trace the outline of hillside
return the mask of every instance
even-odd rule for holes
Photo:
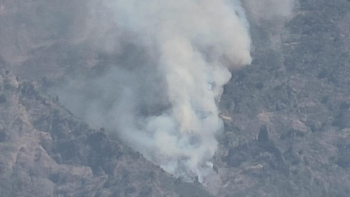
[[[94,85],[94,80],[111,72],[114,64],[129,66],[145,62],[152,64],[147,58],[147,52],[131,43],[123,42],[122,49],[106,44],[114,50],[96,49],[96,44],[104,41],[103,37],[118,37],[113,28],[105,24],[88,21],[87,5],[78,0],[70,1],[20,1],[0,0],[0,143],[0,193],[4,196],[100,197],[129,196],[181,196],[256,197],[348,197],[350,189],[350,2],[346,0],[299,0],[292,14],[286,17],[259,18],[249,4],[250,0],[242,0],[247,12],[252,40],[252,64],[232,71],[232,79],[225,87],[219,105],[225,129],[217,135],[219,148],[214,157],[214,169],[217,173],[206,187],[198,183],[188,183],[174,177],[147,160],[139,153],[131,149],[107,128],[92,128],[91,122],[84,123],[84,114],[74,108],[75,104],[55,95],[55,90],[74,80],[84,88]],[[144,109],[148,112],[156,113],[158,109]]]
[[[0,77],[0,160],[0,191],[2,197],[23,197],[33,196],[37,197],[62,196],[68,197],[139,196],[183,196],[194,197],[211,196],[198,184],[187,183],[173,177],[143,158],[143,156],[127,147],[115,139],[111,139],[102,129],[97,131],[89,128],[87,124],[79,121],[67,110],[58,103],[57,98],[52,98],[38,89],[38,85],[30,82],[20,81],[7,70],[1,70]]]
[[[276,36],[276,24],[266,23],[252,24],[252,35],[256,47],[253,54],[254,60],[251,66],[234,73],[231,81],[225,88],[225,92],[222,98],[221,107],[225,116],[229,116],[232,120],[225,120],[226,132],[221,138],[222,146],[222,153],[218,155],[218,165],[222,166],[222,172],[223,186],[220,190],[220,196],[295,196],[316,197],[345,196],[349,195],[350,175],[350,158],[348,153],[350,149],[349,110],[350,105],[349,78],[350,71],[349,46],[350,3],[346,1],[324,1],[300,1],[299,7],[291,19],[287,20],[280,34],[280,42],[277,46],[272,42]]]

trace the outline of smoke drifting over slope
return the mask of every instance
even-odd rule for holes
[[[293,11],[296,5],[296,1],[294,0],[243,0],[243,2],[248,9],[255,21],[260,22],[258,21],[265,20],[278,20],[282,18],[290,17],[293,13]]]
[[[111,130],[117,131],[120,135],[130,146],[139,151],[147,158],[157,164],[170,173],[190,179],[197,175],[201,179],[212,172],[212,165],[210,161],[217,148],[216,133],[222,129],[222,122],[219,117],[219,111],[216,104],[220,99],[224,86],[231,78],[230,69],[238,68],[251,63],[250,50],[250,41],[247,21],[239,1],[215,0],[151,0],[147,1],[133,0],[106,0],[101,3],[91,4],[91,13],[94,23],[102,25],[100,33],[108,32],[105,37],[100,35],[95,45],[106,51],[118,51],[122,54],[108,74],[81,84],[73,81],[66,87],[53,90],[60,98],[61,102],[65,104],[77,115],[83,118],[92,125],[98,127],[107,127]]]

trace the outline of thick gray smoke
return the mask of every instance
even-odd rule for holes
[[[117,131],[123,140],[150,160],[176,176],[181,176],[188,179],[198,176],[200,180],[212,172],[212,165],[211,160],[217,148],[216,133],[222,129],[222,123],[217,106],[225,84],[230,80],[231,76],[230,70],[250,64],[250,40],[247,21],[239,1],[230,0],[105,0],[91,4],[91,29],[95,24],[100,26],[99,31],[90,31],[90,37],[94,37],[93,43],[104,51],[119,51],[123,54],[107,74],[88,82],[80,83],[73,81],[66,87],[53,90],[60,98],[61,102],[67,105],[69,109],[92,125],[98,127],[107,127],[113,131]]]

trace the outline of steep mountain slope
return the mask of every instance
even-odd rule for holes
[[[221,103],[221,108],[226,119],[226,131],[222,140],[222,153],[218,155],[218,163],[223,181],[223,185],[220,191],[220,196],[318,196],[348,196],[350,181],[349,155],[350,147],[349,113],[350,94],[349,90],[350,58],[349,43],[350,3],[346,1],[301,1],[298,9],[293,17],[287,22],[278,36],[281,41],[276,47],[274,40],[276,23],[270,21],[260,24],[252,23],[252,32],[255,48],[253,56],[255,58],[251,66],[234,73],[231,81],[226,87]]]
[[[214,168],[218,173],[220,179],[206,189],[216,196],[229,197],[241,196],[294,197],[347,197],[350,192],[350,92],[349,88],[350,70],[350,2],[346,0],[299,0],[298,6],[293,15],[285,19],[257,19],[248,11],[253,42],[253,64],[247,67],[233,72],[233,77],[225,89],[220,105],[226,130],[218,136],[220,148],[216,155]],[[18,1],[0,0],[0,65],[10,70],[22,79],[37,81],[36,85],[30,82],[18,82],[15,77],[5,71],[1,72],[0,117],[0,192],[5,196],[203,196],[210,196],[197,184],[184,183],[179,179],[175,179],[152,164],[114,138],[109,137],[103,130],[95,131],[79,121],[58,103],[58,98],[52,98],[38,90],[52,86],[72,77],[92,78],[108,71],[110,64],[120,61],[136,61],[123,58],[128,53],[144,54],[133,46],[128,46],[119,54],[95,51],[84,33],[73,28],[84,20],[85,15],[77,10],[82,9],[78,1],[51,1],[28,1],[25,5]],[[77,18],[76,21],[63,20],[52,27],[50,18],[42,25],[35,22],[37,18],[50,16],[50,10],[59,10],[55,15],[59,18]],[[44,35],[36,35],[35,28],[43,28]],[[65,10],[75,10],[67,16]]]
[[[38,197],[59,196],[85,197],[122,196],[183,196],[194,197],[210,196],[200,185],[182,182],[166,173],[158,167],[147,161],[138,153],[133,151],[119,142],[110,138],[103,130],[97,131],[90,129],[87,124],[79,122],[72,114],[57,103],[57,98],[54,99],[39,91],[37,85],[29,82],[19,82],[9,71],[1,70],[0,77],[0,150],[0,188],[1,196],[6,197],[34,196]]]

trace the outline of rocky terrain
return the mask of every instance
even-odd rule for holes
[[[108,135],[103,129],[94,130],[73,115],[59,103],[59,98],[49,95],[44,91],[71,77],[93,77],[108,70],[110,63],[122,58],[123,54],[104,53],[93,51],[90,43],[83,42],[89,38],[81,32],[70,31],[77,21],[67,20],[73,17],[83,20],[84,16],[75,11],[66,16],[64,10],[84,9],[77,1],[25,1],[14,1],[0,0],[0,65],[2,69],[0,77],[0,192],[3,196],[75,196],[79,197],[118,196],[180,196],[261,197],[348,197],[350,192],[350,4],[348,0],[299,0],[298,5],[292,15],[281,20],[261,19],[254,18],[254,14],[247,9],[253,42],[253,64],[233,72],[233,77],[225,89],[220,105],[226,130],[217,136],[221,146],[215,156],[215,167],[220,181],[209,187],[203,187],[198,183],[187,183],[173,177],[149,162],[115,138]],[[67,17],[66,23],[60,23],[52,29],[49,17],[44,25],[36,23],[36,17],[48,17],[54,9],[57,17]],[[42,28],[42,36],[35,33],[37,28]],[[125,53],[133,52],[133,46],[129,46]]]
[[[218,165],[222,175],[223,185],[219,192],[219,196],[326,196],[349,196],[350,174],[350,137],[349,123],[350,107],[349,75],[350,71],[349,30],[350,3],[346,1],[309,1],[299,1],[299,6],[293,17],[286,22],[280,37],[280,45],[274,45],[270,40],[277,34],[269,28],[277,26],[268,22],[260,24],[252,24],[252,35],[256,47],[253,54],[254,60],[251,66],[234,73],[231,82],[226,86],[221,105],[225,117],[229,117],[225,122],[226,130],[221,140],[222,153],[218,155]]]
[[[9,71],[1,70],[0,77],[0,153],[0,188],[1,196],[5,197],[24,196],[46,197],[53,196],[81,197],[96,196],[180,196],[197,197],[210,196],[199,184],[185,183],[180,179],[176,179],[159,168],[146,160],[138,153],[127,147],[115,139],[111,139],[102,129],[97,131],[89,128],[87,124],[79,121],[66,109],[57,103],[57,98],[52,98],[45,93],[41,93],[36,84],[28,82],[20,82]]]

